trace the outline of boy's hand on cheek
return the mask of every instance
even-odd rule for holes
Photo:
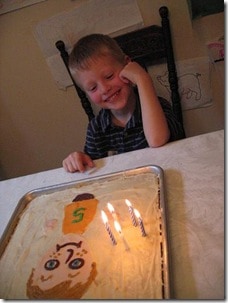
[[[84,172],[86,168],[86,166],[89,166],[90,168],[94,167],[94,163],[90,157],[88,155],[81,152],[72,152],[67,158],[63,160],[63,163],[62,163],[65,170],[72,173],[77,171],[82,172]]]
[[[131,81],[127,78],[125,74],[127,74],[125,72],[125,68],[120,72],[119,77],[123,82],[127,84],[131,83]]]
[[[129,62],[128,65],[127,63],[121,71],[119,75],[120,79],[125,83],[129,83],[132,82],[131,79],[132,78],[131,75],[131,69],[129,67]]]
[[[133,85],[137,85],[139,78],[145,75],[148,75],[146,71],[136,62],[132,62],[132,61],[125,65],[125,66],[120,73],[119,76],[122,81],[126,83],[130,83],[130,81]]]

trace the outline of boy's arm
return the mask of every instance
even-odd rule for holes
[[[165,144],[169,139],[170,133],[164,112],[163,111],[155,91],[152,80],[150,76],[138,63],[134,62],[129,62],[123,69],[120,74],[121,79],[126,82],[128,80],[137,86],[138,91],[140,100],[142,115],[143,125],[145,136],[150,147],[157,147]]]

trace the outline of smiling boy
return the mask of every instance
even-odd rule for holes
[[[76,83],[86,94],[90,101],[102,108],[97,117],[93,118],[89,123],[88,127],[84,152],[77,151],[70,154],[67,158],[63,160],[63,166],[67,172],[73,172],[78,171],[83,172],[87,166],[91,167],[95,166],[93,160],[108,156],[108,151],[114,151],[117,153],[121,153],[148,147],[159,147],[170,141],[182,138],[183,132],[181,125],[174,116],[170,105],[166,100],[157,97],[150,75],[136,62],[132,62],[128,56],[122,52],[115,40],[106,35],[100,34],[93,34],[81,38],[75,45],[69,57],[69,67],[72,75]]]

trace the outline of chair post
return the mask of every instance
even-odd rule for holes
[[[86,113],[88,117],[89,121],[93,118],[94,118],[94,114],[92,108],[92,107],[86,96],[86,94],[78,87],[73,78],[69,69],[68,63],[69,59],[69,56],[65,48],[65,45],[63,41],[62,40],[58,40],[55,44],[56,47],[59,51],[63,61],[70,76],[74,86],[80,99],[82,106]]]
[[[171,97],[173,109],[173,111],[177,118],[181,124],[184,132],[183,121],[182,110],[180,96],[178,90],[178,79],[177,77],[175,64],[173,50],[172,44],[170,27],[168,15],[168,8],[165,6],[161,6],[163,7],[160,7],[159,11],[162,21],[161,20],[162,26],[165,46],[167,54],[167,64],[169,73],[169,80],[171,92]]]

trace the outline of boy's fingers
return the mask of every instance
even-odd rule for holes
[[[93,168],[95,165],[93,161],[90,161],[88,165],[90,168]]]
[[[90,167],[94,167],[94,163],[92,159],[88,156],[87,157],[87,165]]]
[[[90,168],[94,167],[94,163],[92,159],[87,155],[85,155],[84,161],[85,159],[84,164],[89,166]]]
[[[65,170],[72,173],[77,171],[82,172],[84,172],[86,168],[86,166],[93,167],[94,167],[94,163],[92,159],[87,155],[83,153],[77,152],[75,152],[71,154],[64,160],[63,160],[62,164]]]

